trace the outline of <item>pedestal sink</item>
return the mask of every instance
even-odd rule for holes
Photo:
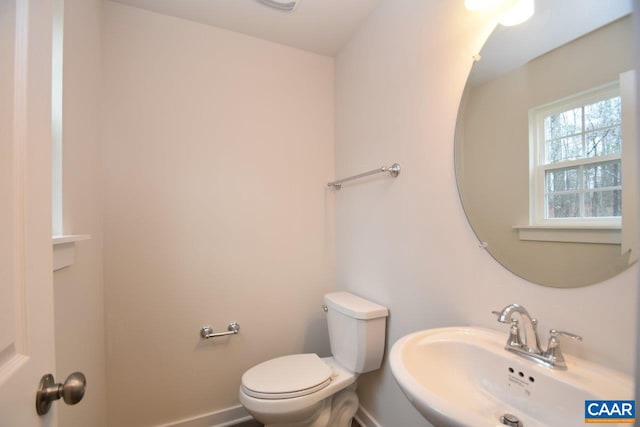
[[[568,370],[562,371],[542,366],[505,350],[506,333],[477,327],[452,327],[420,331],[403,337],[393,345],[390,355],[392,373],[406,396],[424,417],[436,427],[462,427],[505,426],[500,417],[511,413],[526,427],[585,426],[585,400],[633,400],[633,382],[630,376],[565,354]],[[618,424],[625,427],[631,424]]]

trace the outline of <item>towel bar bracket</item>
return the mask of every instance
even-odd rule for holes
[[[201,328],[200,333],[201,338],[205,339],[209,339],[213,338],[226,336],[238,334],[240,330],[240,325],[236,322],[232,322],[228,324],[227,332],[215,333],[212,327],[208,325]]]

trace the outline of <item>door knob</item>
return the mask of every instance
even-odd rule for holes
[[[81,401],[84,395],[86,386],[86,377],[80,372],[74,372],[65,380],[64,384],[60,383],[56,383],[52,374],[45,375],[41,378],[38,390],[36,396],[36,408],[38,415],[43,415],[47,413],[51,406],[52,402],[61,398],[69,405],[73,405]]]

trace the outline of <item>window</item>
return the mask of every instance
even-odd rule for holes
[[[60,0],[55,0],[53,4],[54,9],[53,30],[52,61],[52,70],[51,115],[52,133],[51,137],[52,143],[51,149],[52,217],[53,272],[71,265],[75,262],[75,242],[88,239],[91,235],[69,234],[63,234],[63,179],[62,148],[63,131],[62,127],[63,87],[63,75],[64,9],[64,2]]]
[[[533,109],[530,114],[531,148],[531,225],[592,226],[620,226],[622,211],[622,112],[619,85],[616,83]]]

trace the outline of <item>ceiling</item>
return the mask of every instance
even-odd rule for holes
[[[381,0],[300,0],[296,10],[291,13],[275,10],[263,5],[257,0],[112,0],[128,5],[205,24],[214,26],[325,55],[334,56],[348,41]]]
[[[535,13],[529,20],[517,26],[509,27],[498,25],[481,51],[481,60],[475,64],[469,79],[469,85],[477,85],[493,79],[500,75],[519,67],[534,59],[632,12],[633,8],[632,0],[535,0]]]

